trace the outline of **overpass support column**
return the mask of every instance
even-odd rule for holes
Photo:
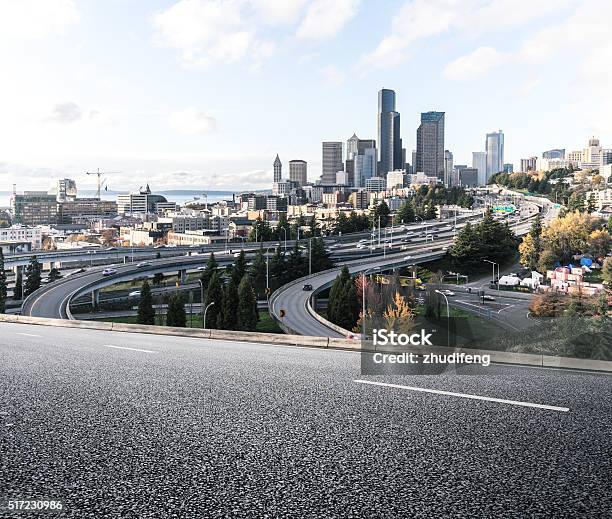
[[[93,308],[94,309],[98,308],[99,304],[99,289],[92,291],[92,299],[91,303]]]
[[[179,279],[181,284],[184,284],[186,280],[187,274],[187,273],[186,269],[183,269],[179,271]]]

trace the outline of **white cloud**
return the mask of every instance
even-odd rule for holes
[[[79,105],[74,102],[68,102],[56,104],[51,114],[43,119],[47,122],[66,123],[72,123],[81,119],[82,115],[82,110]]]
[[[470,54],[463,56],[448,64],[443,73],[445,78],[458,81],[471,80],[483,77],[488,72],[492,69],[499,66],[506,60],[505,56],[492,47],[479,47]]]
[[[320,70],[321,74],[327,83],[334,86],[339,86],[343,84],[346,78],[345,73],[333,65],[330,65],[325,67]]]
[[[60,34],[69,26],[79,20],[79,13],[73,0],[20,0],[12,1],[0,1],[0,42],[38,40],[54,34]]]
[[[323,40],[331,38],[337,35],[344,27],[358,12],[360,0],[315,0],[309,5],[305,18],[300,25],[297,31],[298,38],[308,40]]]
[[[180,50],[184,64],[191,66],[205,66],[213,62],[234,62],[245,58],[257,42],[253,29],[247,24],[243,14],[244,2],[237,0],[181,0],[169,8],[155,15],[153,22],[158,31],[158,41],[163,45]]]
[[[207,134],[215,131],[217,127],[217,122],[215,118],[203,112],[199,111],[193,107],[191,107],[181,111],[173,112],[169,117],[169,123],[172,128],[181,133],[187,135]]]
[[[308,0],[251,0],[252,4],[259,15],[262,22],[270,25],[279,24],[288,24],[296,22],[303,8]]]
[[[360,64],[369,67],[381,68],[395,66],[409,58],[418,43],[422,40],[453,31],[457,31],[472,37],[476,35],[503,30],[520,25],[552,13],[556,13],[575,0],[412,0],[405,3],[393,19],[390,34],[382,39],[374,50],[361,57]]]

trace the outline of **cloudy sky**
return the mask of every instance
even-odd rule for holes
[[[345,140],[355,132],[362,138],[375,138],[377,89],[384,87],[396,89],[404,142],[409,151],[414,147],[420,111],[446,111],[446,147],[454,151],[456,163],[470,163],[472,151],[483,150],[485,133],[502,128],[506,135],[506,160],[513,162],[553,147],[581,148],[592,134],[600,137],[604,146],[612,147],[612,40],[609,36],[612,2],[607,0],[97,0],[0,0],[0,190],[46,188],[54,176],[74,177],[81,188],[93,187],[94,182],[82,172],[96,168],[117,172],[107,177],[110,189],[135,189],[148,180],[154,188],[242,189],[268,187],[272,179],[271,164],[277,151],[285,164],[294,157],[308,160],[311,181],[320,175],[320,141]]]

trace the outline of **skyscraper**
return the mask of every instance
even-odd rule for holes
[[[436,176],[442,181],[444,181],[444,130],[445,112],[426,112],[421,114],[421,123],[417,131],[417,145],[416,172],[422,172],[429,176]]]
[[[504,135],[502,130],[497,131],[499,132],[488,133],[486,137],[487,167],[487,172],[486,181],[488,182],[491,176],[503,171],[504,159]]]
[[[478,171],[478,185],[482,186],[486,185],[487,181],[487,152],[473,152],[472,163],[472,167]]]
[[[400,135],[400,115],[396,110],[395,91],[388,89],[381,89],[378,94],[378,141],[379,149],[378,156],[379,166],[378,175],[384,177],[388,171],[392,171],[395,169],[402,169],[402,143]]]
[[[347,140],[346,157],[347,161],[353,159],[358,152],[359,142],[359,138],[354,133],[353,136]]]
[[[295,182],[300,186],[306,185],[307,181],[307,162],[303,160],[291,160],[289,163],[289,177],[290,181]]]
[[[336,184],[336,173],[339,171],[343,171],[343,142],[328,141],[322,143],[322,167],[321,184]]]
[[[278,153],[273,164],[274,172],[273,182],[276,183],[281,182],[282,178],[282,164],[280,160]]]
[[[453,169],[453,155],[451,151],[445,149],[444,156],[444,185],[447,187],[451,187],[451,177]]]
[[[365,187],[367,179],[377,177],[377,160],[376,147],[364,149],[362,153],[356,155],[353,160],[353,183],[354,187]]]

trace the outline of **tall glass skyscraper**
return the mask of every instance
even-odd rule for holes
[[[402,143],[400,135],[400,115],[396,110],[396,104],[395,91],[388,89],[381,89],[378,94],[378,143],[379,147],[378,158],[379,164],[378,175],[384,178],[387,172],[403,168],[402,159]]]
[[[444,154],[444,138],[445,112],[426,112],[421,114],[421,123],[417,131],[417,143],[416,172],[422,172],[429,176],[436,176],[444,183],[444,173],[445,169]]]
[[[502,130],[497,131],[499,132],[488,133],[486,137],[487,167],[487,173],[486,182],[488,182],[491,176],[503,171],[504,167],[504,135]]]

